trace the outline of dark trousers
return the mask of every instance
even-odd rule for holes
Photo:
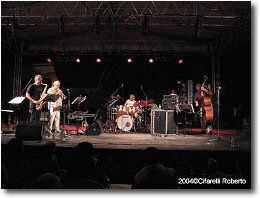
[[[35,109],[35,107],[31,109],[30,108],[30,113],[31,113],[30,117],[30,121],[40,121],[41,110],[39,110],[39,111]]]

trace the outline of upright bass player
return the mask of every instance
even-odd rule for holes
[[[196,112],[196,116],[199,116],[201,123],[202,133],[206,133],[210,135],[212,135],[212,129],[213,115],[213,111],[211,99],[213,94],[211,90],[210,85],[206,85],[206,82],[208,78],[207,76],[204,76],[204,80],[202,84],[196,84],[196,95],[194,100],[195,104],[195,106],[199,108],[199,111]]]

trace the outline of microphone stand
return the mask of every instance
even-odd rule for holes
[[[33,79],[34,78],[31,78],[26,85],[22,91],[20,95],[21,96],[25,90],[29,85]]]
[[[218,136],[218,140],[220,140],[220,128],[219,130],[220,126],[220,90],[221,88],[218,84],[217,89],[217,120],[218,118],[217,124]]]
[[[145,107],[145,116],[144,114],[145,120],[145,129],[147,132],[147,109],[148,97],[144,91],[142,86],[141,85],[141,90],[145,97],[145,102],[146,100]]]
[[[32,77],[28,82],[22,91],[19,96],[22,96],[23,93],[29,85],[33,79]],[[15,123],[15,126],[18,121],[19,118],[17,115],[14,116],[14,123]],[[11,118],[10,118],[10,121],[11,121]],[[8,116],[9,117],[9,116]],[[9,119],[9,118],[8,119]],[[27,119],[28,119],[28,118]]]
[[[219,84],[217,87],[217,124],[218,138],[216,139],[208,140],[212,142],[213,146],[214,146],[213,140],[214,141],[219,141],[221,140],[220,135],[220,90],[221,88]]]
[[[112,98],[113,98],[114,94],[118,92],[117,91],[121,88],[123,88],[123,84],[119,84],[121,85],[109,96]]]
[[[70,89],[67,89],[68,93],[68,115],[70,112]],[[67,134],[70,135],[70,131],[69,127],[70,121],[69,120],[71,119],[68,118],[68,123],[67,130]]]

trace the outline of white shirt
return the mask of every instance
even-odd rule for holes
[[[61,109],[62,105],[62,99],[60,96],[57,101],[53,102],[49,102],[48,108],[49,106],[49,108],[51,107],[57,109],[55,108]],[[55,90],[54,87],[52,87],[48,89],[47,93],[50,94],[58,94],[59,90],[60,89]]]
[[[132,102],[129,98],[125,103],[126,106],[128,107],[133,106],[136,101],[134,99]]]

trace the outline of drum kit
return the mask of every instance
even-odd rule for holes
[[[144,120],[144,114],[150,104],[154,104],[154,100],[150,100],[146,101],[144,100],[140,100],[135,102],[133,106],[118,105],[114,105],[115,103],[112,105],[107,107],[107,121],[105,125],[106,129],[107,127],[107,132],[116,132],[119,128],[119,130],[124,132],[128,132],[132,130],[136,132],[138,130],[139,132],[141,128],[146,128]],[[121,99],[120,95],[115,97],[118,97],[115,99]]]

